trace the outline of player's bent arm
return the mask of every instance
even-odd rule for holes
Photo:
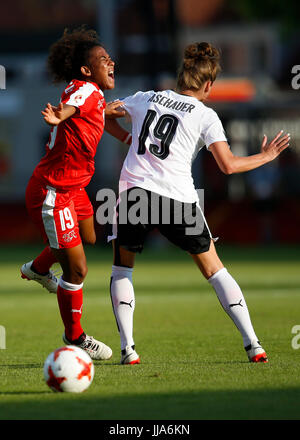
[[[223,141],[213,143],[209,147],[221,171],[227,174],[241,173],[255,169],[275,159],[282,151],[288,147],[290,138],[289,134],[282,136],[282,132],[281,130],[270,143],[267,143],[267,137],[264,135],[260,153],[244,157],[236,156],[232,153],[227,143]]]
[[[76,113],[77,109],[77,107],[71,105],[65,104],[63,104],[63,107],[60,116],[61,121],[68,119],[70,117]]]
[[[77,109],[75,106],[60,103],[57,107],[52,106],[49,102],[43,112],[40,112],[44,115],[44,119],[46,123],[52,126],[58,125],[65,120],[74,115]]]
[[[130,133],[122,127],[121,126],[116,119],[106,119],[105,122],[105,129],[108,133],[127,145],[131,145],[132,137]]]

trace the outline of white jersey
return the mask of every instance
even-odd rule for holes
[[[132,142],[121,171],[119,192],[121,192],[132,187],[140,187],[179,201],[192,203],[198,200],[191,171],[193,161],[201,148],[206,144],[207,150],[211,144],[218,141],[227,141],[222,124],[215,111],[193,97],[179,94],[171,90],[159,92],[150,91],[137,93],[122,100],[124,103],[124,107],[131,117],[132,123]]]

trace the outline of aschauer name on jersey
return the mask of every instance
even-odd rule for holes
[[[167,108],[176,110],[178,111],[187,112],[191,113],[192,111],[195,107],[195,105],[188,103],[180,101],[175,101],[163,95],[154,93],[149,99],[148,102],[158,103],[159,104]]]

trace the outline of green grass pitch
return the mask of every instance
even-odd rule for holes
[[[111,252],[100,246],[87,249],[89,272],[85,282],[83,326],[86,332],[109,344],[113,350],[113,359],[102,363],[95,361],[95,378],[89,389],[82,394],[53,393],[45,384],[43,378],[43,364],[49,352],[63,345],[61,338],[63,331],[55,295],[49,294],[36,283],[22,280],[19,274],[20,265],[34,257],[42,247],[2,247],[0,255],[0,324],[6,329],[6,349],[0,349],[0,420],[66,420],[70,419],[119,420],[283,420],[300,419],[300,379],[299,370],[300,350],[292,348],[293,327],[300,324],[300,259],[299,248],[230,248],[219,246],[218,251],[225,265],[241,286],[247,301],[255,329],[269,357],[269,364],[250,364],[243,349],[241,337],[230,319],[222,309],[210,285],[206,282],[189,256],[173,247],[153,250],[146,247],[142,255],[138,256],[134,276],[136,298],[135,327],[136,348],[141,358],[141,365],[120,366],[119,337],[111,307],[109,288],[111,265]]]

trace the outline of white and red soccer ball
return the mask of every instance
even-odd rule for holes
[[[94,366],[91,358],[86,352],[77,346],[69,345],[57,349],[50,353],[44,364],[44,377],[47,384],[54,392],[69,392],[78,393],[87,389],[93,381],[94,373]]]

